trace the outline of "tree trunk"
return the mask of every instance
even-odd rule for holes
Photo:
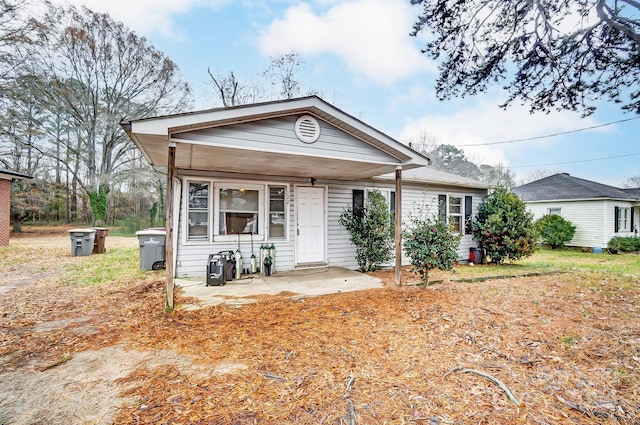
[[[77,211],[78,206],[77,203],[77,178],[74,176],[72,180],[71,202],[71,221],[76,220],[78,216]]]
[[[12,220],[12,232],[15,233],[21,233],[21,227],[22,217],[18,214],[11,214]]]

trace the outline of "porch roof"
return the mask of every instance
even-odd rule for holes
[[[0,168],[0,179],[8,180],[27,179],[31,179],[34,177],[28,174],[2,168]]]
[[[263,175],[350,180],[364,179],[392,172],[400,167],[404,170],[427,166],[430,160],[425,156],[315,96],[232,107],[129,121],[121,124],[123,128],[138,147],[150,164],[157,166],[168,166],[168,147],[173,144],[176,148],[176,169],[258,174]],[[378,154],[369,156],[354,156],[348,144],[333,151],[317,149],[310,145],[304,149],[288,149],[286,145],[264,143],[255,145],[222,143],[212,139],[211,135],[225,127],[271,119],[309,115],[349,135],[355,143],[362,144]]]

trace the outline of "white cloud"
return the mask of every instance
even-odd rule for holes
[[[401,141],[418,140],[425,134],[434,138],[436,144],[449,144],[461,147],[473,162],[495,165],[500,163],[509,165],[508,158],[513,154],[525,152],[542,151],[557,145],[561,138],[553,137],[511,143],[471,146],[484,143],[492,143],[543,136],[598,125],[594,118],[580,118],[577,114],[569,112],[559,112],[548,114],[530,114],[526,106],[513,106],[504,111],[496,106],[500,101],[480,101],[476,105],[441,115],[426,115],[409,121],[399,135]]]
[[[78,6],[83,5],[96,12],[107,13],[113,18],[123,23],[136,32],[145,35],[156,33],[167,37],[174,36],[176,31],[172,19],[176,14],[184,14],[197,7],[206,7],[215,8],[232,0],[111,0],[107,1],[101,0],[73,0],[69,1],[53,0],[58,4],[72,4]]]
[[[417,41],[408,35],[415,18],[415,12],[407,2],[400,0],[355,0],[339,2],[320,14],[315,12],[310,4],[304,3],[289,8],[281,19],[274,20],[260,37],[259,44],[261,51],[267,55],[275,55],[294,50],[305,56],[326,53],[335,54],[345,62],[350,72],[359,76],[364,76],[382,84],[390,84],[402,78],[422,72],[435,70],[434,66],[425,55],[421,54]]]

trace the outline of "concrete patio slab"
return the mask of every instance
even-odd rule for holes
[[[251,296],[266,295],[276,295],[284,292],[290,293],[292,298],[296,299],[300,298],[383,287],[381,280],[360,272],[334,267],[279,272],[267,277],[259,274],[251,275],[244,275],[241,279],[232,281],[222,286],[206,286],[206,278],[175,279],[175,285],[183,290],[185,296],[195,298],[197,302],[178,306],[184,310],[195,310],[208,306],[221,304],[242,305],[258,301]]]

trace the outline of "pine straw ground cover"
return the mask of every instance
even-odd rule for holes
[[[468,424],[519,423],[640,424],[640,281],[635,274],[570,271],[546,275],[459,283],[440,274],[441,282],[425,289],[413,286],[395,287],[392,272],[377,272],[388,284],[382,289],[293,300],[284,294],[238,308],[221,305],[192,312],[162,312],[163,288],[162,273],[150,272],[139,278],[118,277],[106,284],[63,284],[55,273],[0,295],[0,372],[27,370],[53,371],[81,352],[122,345],[134,350],[153,352],[169,350],[192,364],[143,365],[117,381],[122,402],[112,421],[118,424]],[[39,263],[46,270],[46,263],[76,265],[63,248],[47,252],[49,259]],[[475,267],[472,275],[496,274],[494,267]],[[63,321],[66,327],[51,326],[49,332],[37,332],[36,328]],[[0,257],[0,274],[12,267]],[[115,255],[119,249],[111,249],[104,255]],[[38,263],[21,258],[22,265]],[[17,248],[12,255],[22,257]]]

